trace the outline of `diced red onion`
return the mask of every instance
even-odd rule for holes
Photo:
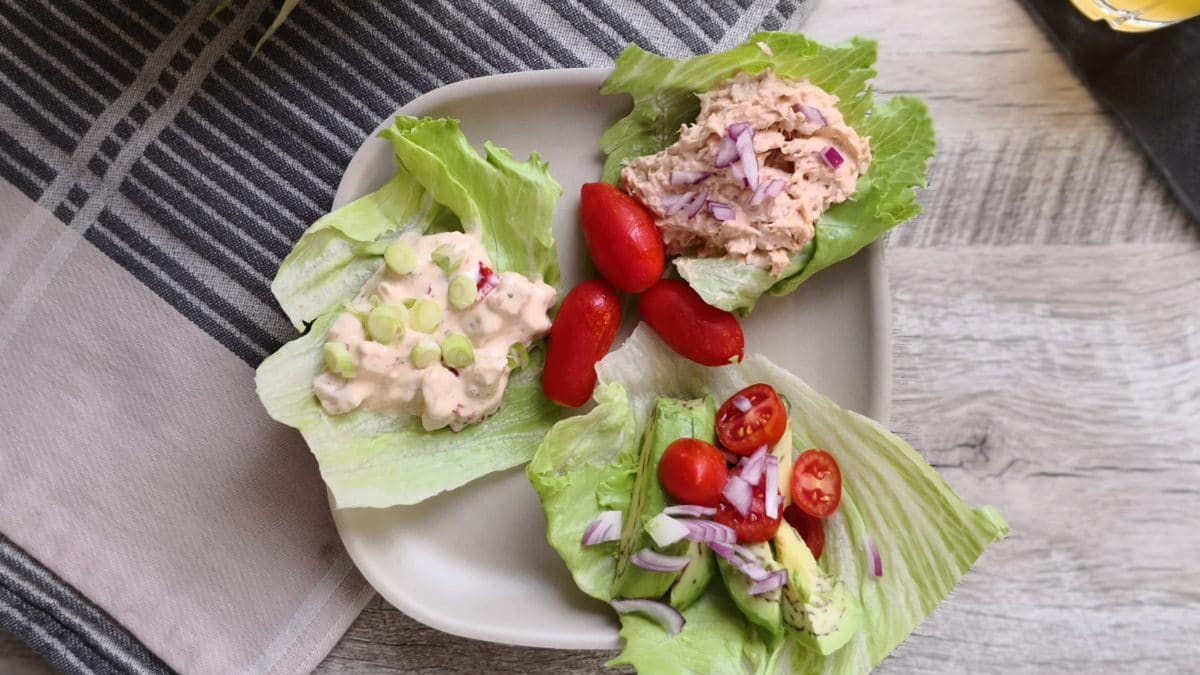
[[[672,556],[660,553],[648,548],[643,548],[634,553],[630,559],[631,563],[638,567],[651,571],[660,572],[675,572],[684,569],[690,561],[689,556]]]
[[[728,560],[732,560],[738,557],[733,549],[733,545],[720,542],[713,542],[709,544],[709,548],[722,557]]]
[[[694,171],[676,170],[671,172],[671,185],[689,185],[698,183],[708,178],[712,174],[702,171]]]
[[[589,524],[584,533],[581,541],[581,545],[587,546],[616,540],[620,538],[622,521],[622,512],[613,510],[602,512],[596,519]]]
[[[753,130],[749,130],[738,136],[736,143],[740,160],[745,177],[746,186],[755,190],[759,184],[759,168],[758,159],[753,146]]]
[[[761,184],[755,189],[750,201],[750,205],[758,205],[767,197],[774,197],[781,193],[787,183],[782,179],[773,179]]]
[[[719,169],[729,167],[738,157],[737,147],[735,140],[729,136],[725,136],[714,158],[714,167]]]
[[[695,191],[689,191],[679,195],[675,195],[664,198],[663,202],[666,207],[665,215],[670,216],[684,209],[696,195]]]
[[[609,603],[618,614],[639,613],[656,622],[671,635],[676,635],[682,630],[686,622],[682,614],[675,609],[664,603],[645,599],[614,599]]]
[[[660,513],[646,523],[645,530],[659,547],[664,547],[674,543],[689,535],[690,531],[683,523],[664,513]]]
[[[865,537],[865,546],[871,562],[871,571],[872,575],[878,578],[883,576],[883,571],[881,558],[875,543],[869,535]]]
[[[736,141],[746,130],[750,128],[750,124],[743,122],[739,122],[729,125],[727,128],[727,132],[728,136]]]
[[[760,581],[768,576],[769,572],[764,568],[755,556],[743,547],[716,542],[710,542],[709,546],[715,553],[728,561],[737,570],[754,581]]]
[[[480,278],[476,281],[477,291],[476,302],[483,300],[489,294],[500,284],[500,276],[481,262],[479,268]]]
[[[683,211],[687,216],[689,218],[696,216],[703,207],[707,200],[708,190],[704,189],[699,193],[684,207]]]
[[[718,551],[716,546],[710,545],[711,548],[720,555],[732,561],[734,558],[757,563],[761,562],[758,556],[752,551],[744,546],[734,543],[732,544],[722,544],[724,552]]]
[[[771,572],[765,579],[756,582],[750,586],[747,591],[749,595],[757,595],[776,590],[782,587],[786,584],[788,576],[786,568]]]
[[[752,407],[750,400],[744,396],[739,394],[733,397],[730,402],[732,406],[740,412],[745,413],[750,411]]]
[[[707,200],[707,206],[709,211],[717,220],[724,221],[733,220],[736,216],[736,212],[730,205],[720,202],[712,200]]]
[[[694,519],[679,520],[689,531],[686,539],[704,543],[736,543],[736,532],[728,526],[708,520]]]
[[[738,475],[744,480],[752,486],[756,486],[761,482],[764,470],[766,466],[768,447],[763,445],[748,457],[742,460],[740,470]]]
[[[825,163],[833,169],[836,169],[844,163],[844,158],[835,147],[830,146],[821,152],[821,156]]]
[[[686,504],[688,505],[679,505],[669,506],[664,509],[663,513],[669,516],[682,516],[691,517],[712,516],[716,514],[717,509],[713,507],[707,507],[696,505]]]
[[[772,455],[765,458],[765,478],[766,482],[765,486],[764,515],[768,518],[773,519],[779,517],[779,460],[777,456]]]
[[[747,561],[743,561],[739,563],[733,563],[733,565],[738,571],[754,581],[760,581],[766,578],[770,572],[759,564]]]
[[[807,122],[811,122],[819,127],[823,127],[827,125],[827,121],[819,109],[813,107],[806,104],[798,104],[793,106],[793,110],[800,112],[804,115]]]
[[[752,489],[750,484],[740,477],[736,475],[731,475],[728,479],[723,489],[722,494],[729,503],[744,517],[748,515],[750,511],[752,500]]]

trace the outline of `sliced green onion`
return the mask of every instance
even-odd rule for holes
[[[323,347],[323,357],[326,368],[330,371],[344,378],[351,378],[355,377],[357,370],[350,353],[345,344],[338,342],[326,342]]]
[[[410,310],[414,306],[417,301],[415,298],[405,298],[402,302],[403,306]]]
[[[419,369],[423,369],[439,361],[441,357],[441,349],[437,342],[430,338],[422,338],[411,350],[410,356],[414,366]]]
[[[454,271],[461,264],[462,259],[449,244],[444,244],[437,247],[432,253],[431,258],[434,264],[448,274]]]
[[[382,304],[382,298],[377,294],[372,294],[368,299],[369,304],[373,307],[376,307]]]
[[[442,358],[446,365],[453,368],[463,368],[473,364],[475,360],[475,355],[472,345],[466,336],[459,334],[450,334],[444,338],[441,344]]]
[[[528,364],[529,360],[529,351],[523,343],[517,342],[510,345],[507,355],[507,364],[509,369],[514,370],[522,368]]]
[[[426,299],[421,299],[416,301],[410,311],[410,325],[415,330],[424,333],[432,333],[442,323],[442,308],[432,300]]]
[[[390,343],[404,336],[407,311],[402,305],[378,305],[367,315],[366,326],[367,330],[372,340],[382,343]]]
[[[390,244],[384,253],[385,263],[390,271],[398,275],[406,275],[411,273],[415,270],[417,263],[417,256],[414,248],[403,242],[397,241]]]
[[[448,292],[450,304],[457,309],[465,309],[474,304],[477,294],[477,290],[476,283],[469,277],[465,275],[457,275],[452,278]]]

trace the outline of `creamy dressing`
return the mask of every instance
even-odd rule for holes
[[[622,172],[621,185],[655,213],[669,255],[692,253],[708,257],[729,256],[752,264],[769,265],[773,274],[781,274],[792,252],[801,248],[814,237],[814,223],[827,208],[848,199],[871,161],[869,143],[848,126],[837,108],[838,98],[807,81],[784,81],[768,69],[757,75],[740,74],[700,96],[701,110],[696,122],[682,127],[679,141],[661,152],[633,160]],[[786,183],[778,195],[765,198],[760,204],[750,205],[752,194],[734,168],[714,169],[715,159],[731,125],[747,122],[755,131],[752,145],[758,160],[760,183],[780,179]],[[707,207],[690,217],[683,210],[668,215],[673,199],[706,190],[708,199],[731,205],[734,218],[721,221]],[[672,173],[677,172],[707,172],[713,175],[693,185],[672,185]],[[831,146],[845,160],[835,168],[822,156]],[[816,111],[811,120],[802,111],[805,107]]]
[[[326,341],[344,343],[357,367],[353,378],[344,378],[332,372],[322,372],[314,381],[314,391],[326,413],[338,415],[360,407],[396,414],[420,415],[425,429],[432,430],[448,426],[455,430],[482,420],[498,410],[510,374],[508,351],[515,342],[529,347],[548,333],[551,323],[547,313],[555,301],[556,289],[513,272],[494,273],[479,238],[459,232],[405,237],[401,239],[416,250],[418,264],[411,274],[397,275],[384,264],[364,285],[350,307],[332,322]],[[442,323],[430,333],[418,332],[407,320],[403,337],[387,345],[370,339],[361,317],[372,309],[372,296],[381,304],[402,305],[405,300],[430,299],[442,308]],[[440,361],[422,369],[412,363],[411,350],[422,339],[441,341],[451,333],[465,335],[474,349],[474,364],[453,370]],[[465,309],[455,309],[447,299],[451,276],[464,273],[480,284],[479,294],[488,293]],[[432,262],[433,250],[448,244],[463,262],[448,274]]]

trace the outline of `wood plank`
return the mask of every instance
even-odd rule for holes
[[[996,504],[1012,524],[1012,538],[991,550],[955,593],[881,671],[892,673],[1004,673],[1152,671],[1194,672],[1200,616],[1200,541],[1195,524],[1200,498],[1200,244],[1169,245],[893,248],[888,261],[894,299],[895,363],[893,426],[925,454],[970,502]]]
[[[35,652],[10,633],[0,628],[0,672],[9,675],[51,675],[56,671]]]
[[[918,192],[924,215],[899,227],[890,234],[892,244],[907,246],[1046,244],[1085,244],[1179,242],[1200,240],[1200,229],[1164,186],[1156,170],[1135,146],[1104,118],[1076,128],[1033,128],[1023,134],[996,134],[983,130],[940,137],[938,152],[930,166],[930,188]]]

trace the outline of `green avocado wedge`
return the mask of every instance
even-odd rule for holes
[[[777,590],[753,596],[748,592],[754,581],[736,569],[726,559],[718,559],[717,564],[729,595],[736,606],[751,623],[776,636],[782,635],[784,630],[781,602],[781,592]],[[776,561],[769,542],[746,544],[744,547],[756,555],[765,569],[772,571],[782,568]]]
[[[789,626],[799,632],[799,642],[823,655],[832,654],[846,644],[862,624],[862,608],[856,596],[842,580],[834,578],[822,570],[809,548],[786,521],[780,525],[773,540],[778,560],[788,572],[788,581],[782,590],[782,608],[783,618]],[[771,454],[778,459],[780,476],[791,477],[793,463],[791,426],[789,425],[779,443],[771,449]],[[792,500],[785,489],[784,508]]]
[[[690,560],[687,567],[681,572],[679,577],[671,588],[668,601],[671,606],[681,611],[688,608],[704,593],[712,579],[716,570],[715,556],[705,544],[697,542],[690,542],[685,554]]]
[[[670,444],[681,438],[696,438],[710,442],[716,439],[714,429],[716,405],[711,396],[687,401],[664,397],[657,400],[642,445],[639,467],[629,508],[624,523],[612,594],[613,598],[658,598],[667,592],[680,576],[679,572],[660,572],[643,569],[633,564],[630,559],[638,550],[654,547],[654,542],[645,530],[646,522],[660,513],[667,506],[667,496],[659,483],[657,469],[659,461]],[[687,542],[677,542],[661,552],[673,555],[680,555],[687,551]]]

